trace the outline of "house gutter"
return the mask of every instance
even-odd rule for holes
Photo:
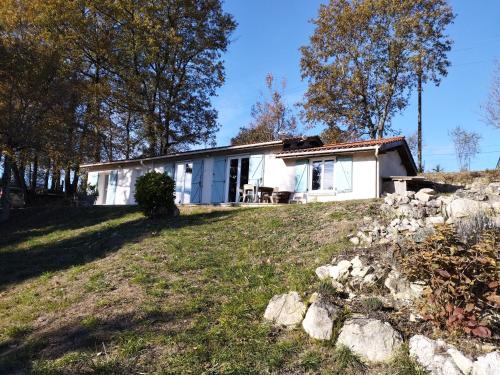
[[[317,151],[303,152],[298,152],[282,154],[277,154],[276,157],[285,159],[290,158],[294,158],[298,156],[302,156],[321,155],[325,154],[344,153],[348,153],[360,151],[367,151],[377,149],[381,146],[379,145],[375,146],[370,146],[351,148],[332,149],[326,150]]]

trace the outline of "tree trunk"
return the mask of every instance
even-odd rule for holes
[[[36,191],[38,174],[38,156],[36,152],[34,157],[33,164],[31,179],[31,194],[35,195]]]
[[[417,91],[418,89],[418,126],[417,133],[418,153],[418,170],[421,174],[423,172],[422,157],[422,70],[420,69],[418,73],[418,86]]]
[[[9,184],[11,177],[11,159],[9,155],[5,154],[4,158],[3,173],[1,181],[1,187],[0,185],[1,190],[0,201],[0,223],[5,221],[9,219],[10,213],[10,207]]]
[[[16,163],[13,161],[11,162],[11,166],[14,176],[15,180],[22,192],[26,201],[29,201],[29,194],[24,176],[24,167],[18,167]]]
[[[77,193],[78,191],[79,174],[79,166],[75,166],[74,170],[74,174],[72,182],[72,191],[73,193]]]
[[[64,188],[65,196],[67,197],[71,196],[72,193],[71,188],[72,190],[71,179],[71,168],[68,166],[67,166],[64,172]]]
[[[44,191],[47,192],[49,187],[50,168],[51,163],[50,159],[49,159],[46,167],[44,179]]]

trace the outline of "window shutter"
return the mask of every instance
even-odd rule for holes
[[[257,186],[262,186],[263,174],[264,155],[251,155],[249,161],[249,174],[248,183]]]
[[[352,157],[348,157],[337,157],[336,165],[334,171],[334,175],[335,189],[338,193],[347,192],[352,192]]]
[[[295,172],[295,192],[300,193],[307,192],[308,186],[308,165],[309,163],[307,159],[305,160],[298,160],[296,161]]]

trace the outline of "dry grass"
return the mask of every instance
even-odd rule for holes
[[[350,246],[345,236],[355,229],[362,217],[377,207],[377,202],[351,202],[242,209],[197,207],[184,209],[179,219],[148,221],[133,208],[102,207],[23,211],[14,215],[14,222],[0,230],[0,373],[70,374],[77,373],[266,373],[279,371],[284,373],[325,372],[338,360],[330,347],[310,340],[301,330],[282,331],[262,322],[263,312],[271,295],[296,290],[306,298],[320,286],[313,270]]]

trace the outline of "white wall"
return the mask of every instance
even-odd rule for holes
[[[353,155],[352,186],[352,192],[335,193],[333,192],[319,192],[309,191],[307,194],[307,202],[315,202],[338,201],[354,199],[368,199],[377,197],[376,188],[377,177],[376,170],[376,160],[373,152],[369,152],[367,153],[358,153]]]
[[[279,188],[280,191],[294,191],[295,167],[295,161],[287,160],[281,158],[277,158],[274,154],[266,154],[264,161],[264,174],[263,185],[267,187]]]

